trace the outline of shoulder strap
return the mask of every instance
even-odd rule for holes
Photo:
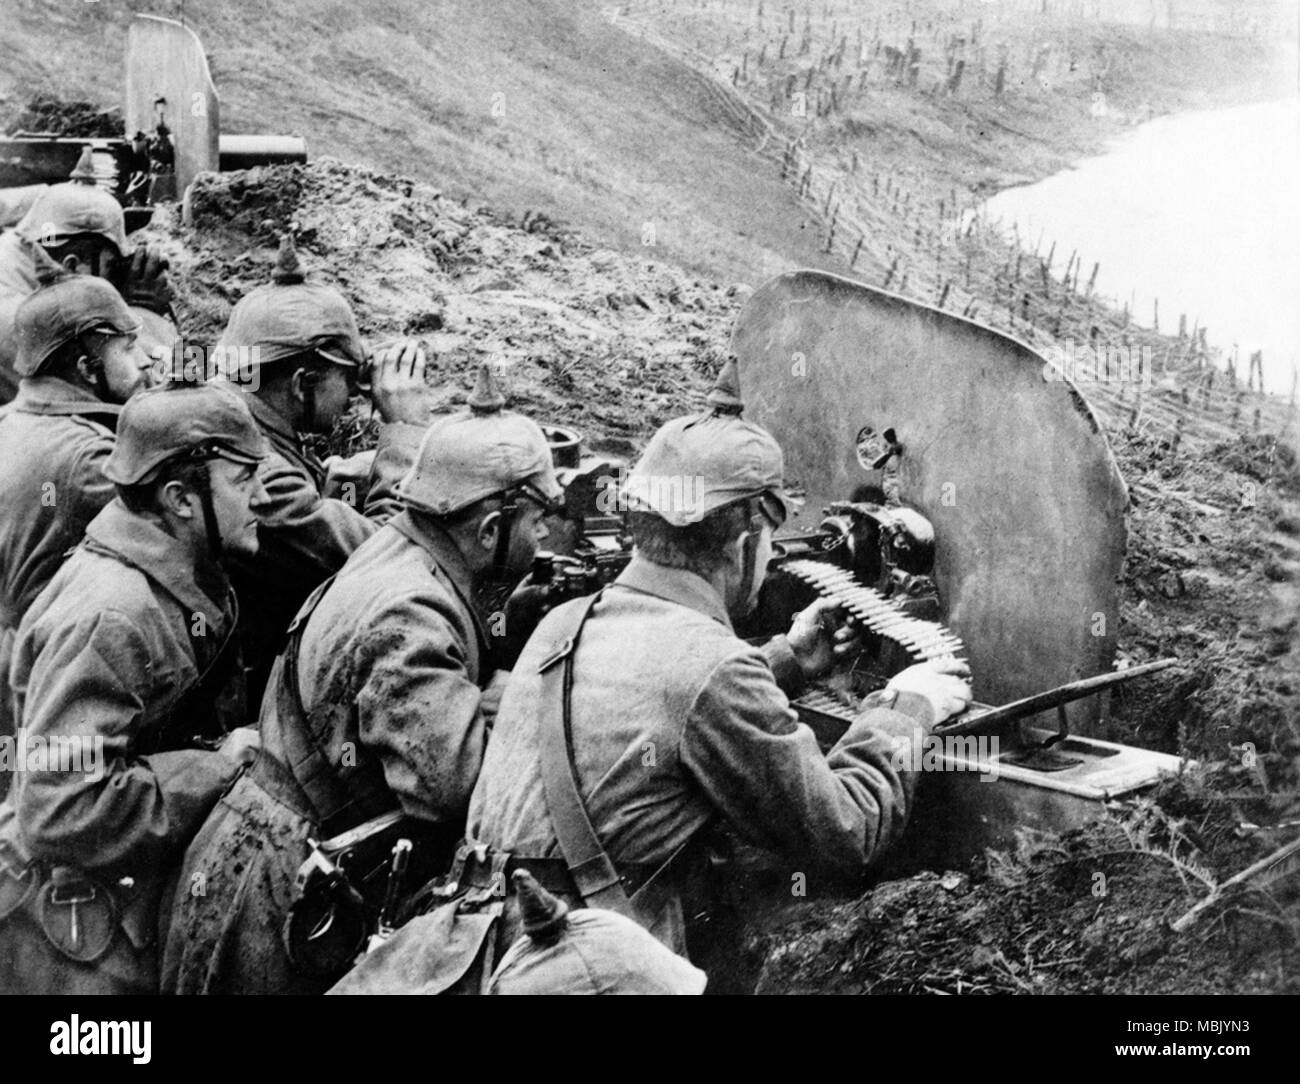
[[[562,853],[578,891],[589,906],[605,908],[635,919],[631,903],[613,864],[597,836],[579,792],[572,754],[571,717],[571,693],[573,677],[573,654],[583,628],[601,594],[597,593],[572,609],[556,632],[561,641],[559,647],[538,667],[542,676],[538,723],[541,774],[545,797]]]
[[[614,864],[597,835],[582,798],[573,755],[572,724],[573,658],[580,635],[603,590],[576,606],[554,630],[561,643],[538,667],[542,676],[538,719],[539,763],[545,797],[561,851],[577,889],[587,905],[617,912],[644,926],[656,916],[666,891],[671,891],[666,873],[686,850],[689,840],[677,849],[630,897]]]

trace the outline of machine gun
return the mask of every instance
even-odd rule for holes
[[[774,553],[756,611],[736,630],[756,644],[788,629],[791,617],[820,597],[836,599],[860,627],[865,648],[850,670],[815,685],[792,704],[827,748],[846,730],[864,697],[885,685],[892,675],[920,660],[965,656],[964,641],[941,622],[942,606],[934,575],[935,528],[918,510],[885,501],[883,492],[868,490],[858,496],[875,498],[831,502],[816,529],[782,529],[774,540]],[[614,580],[631,558],[631,536],[621,515],[617,489],[625,474],[624,463],[584,452],[580,434],[569,428],[545,427],[565,494],[564,510],[548,522],[558,550],[538,554],[527,582],[507,606],[507,627],[515,629],[508,659],[511,664],[542,615],[561,603],[590,594]],[[1169,659],[1064,684],[996,707],[979,702],[940,729],[945,734],[996,733],[1016,747],[1020,763],[1034,763],[1043,771],[1061,770],[1080,761],[1044,752],[1069,736],[1064,705],[1167,668],[1177,660]],[[1043,741],[1021,734],[1016,724],[1048,711],[1056,711],[1057,731]],[[893,439],[891,456],[902,450]]]
[[[936,570],[942,539],[929,517],[878,487],[858,486],[843,499],[827,502],[815,527],[786,526],[774,538],[774,554],[755,612],[736,632],[756,643],[788,630],[792,616],[820,597],[835,600],[860,627],[864,649],[849,667],[810,687],[791,704],[825,750],[836,744],[861,710],[862,700],[900,670],[922,660],[967,657],[966,641],[942,620],[951,611]],[[946,863],[1006,837],[1020,824],[1062,827],[1081,815],[1096,814],[1098,800],[1153,783],[1160,768],[1172,768],[1173,758],[1070,734],[1065,706],[1170,667],[1177,660],[1166,659],[1123,670],[1099,673],[991,706],[978,701],[933,731],[943,739],[969,739],[972,748],[945,752],[944,771],[926,781],[914,819],[926,828],[906,851],[912,865]],[[415,912],[419,894],[406,895],[406,886],[430,883],[429,855],[449,853],[446,839],[433,849],[410,845],[411,822],[391,813],[313,846],[300,871],[298,893],[285,932],[296,966],[324,978],[343,973],[372,937],[381,937]],[[591,594],[616,578],[631,558],[632,544],[617,490],[627,471],[624,462],[584,451],[581,434],[564,427],[544,425],[565,497],[563,509],[547,520],[555,550],[537,555],[531,574],[506,605],[506,644],[499,647],[496,665],[509,667],[545,612],[571,599]],[[997,774],[1000,783],[992,787],[962,787],[961,781]],[[974,735],[994,737],[1006,745],[991,753],[974,744]],[[1032,726],[1036,716],[1056,712],[1055,730]],[[887,430],[891,459],[904,451],[895,434]]]
[[[42,185],[66,181],[85,147],[91,148],[96,184],[113,194],[124,206],[128,233],[145,226],[152,217],[154,202],[178,198],[199,172],[307,161],[305,140],[292,135],[235,135],[220,132],[219,101],[202,44],[191,29],[175,21],[148,15],[135,15],[128,32],[122,138],[68,138],[45,132],[20,132],[0,138],[0,189],[27,189],[6,200],[0,192],[1,227],[18,221]]]
[[[818,518],[795,517],[774,538],[775,554],[755,612],[736,631],[756,643],[788,629],[792,616],[820,596],[836,599],[863,630],[864,650],[854,666],[805,691],[792,705],[826,747],[838,740],[868,695],[915,661],[952,656],[970,662],[975,703],[935,733],[949,743],[972,742],[984,752],[946,756],[946,769],[924,783],[915,820],[937,849],[920,861],[958,865],[989,846],[1006,846],[1023,825],[1063,831],[1097,815],[1101,803],[1130,794],[1181,768],[1178,757],[1092,738],[1108,711],[1105,692],[1169,667],[1171,660],[1115,670],[1118,586],[1125,548],[1127,492],[1104,433],[1082,394],[1066,378],[1046,379],[1051,363],[1024,344],[968,319],[823,272],[799,271],[776,276],[753,294],[738,317],[732,339],[749,416],[772,432],[785,452],[785,474]],[[544,608],[596,589],[616,576],[628,559],[628,535],[590,484],[553,529],[558,556],[538,564]],[[615,484],[617,464],[587,471],[587,483]],[[570,450],[584,463],[576,436]]]

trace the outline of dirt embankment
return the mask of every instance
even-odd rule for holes
[[[306,269],[338,285],[355,307],[363,334],[372,344],[403,335],[426,338],[435,353],[436,410],[463,403],[479,363],[495,363],[514,405],[539,417],[580,427],[593,445],[614,454],[630,454],[650,431],[701,394],[719,363],[732,318],[747,290],[705,281],[665,263],[632,261],[588,242],[542,215],[529,212],[516,221],[448,199],[428,185],[320,158],[309,165],[210,176],[195,186],[192,228],[183,227],[173,209],[151,230],[170,253],[176,270],[179,309],[186,333],[200,341],[215,341],[235,300],[268,279],[278,237],[292,231]]]

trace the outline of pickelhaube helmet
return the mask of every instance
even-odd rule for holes
[[[556,477],[550,447],[540,427],[528,417],[504,409],[505,400],[496,386],[490,367],[485,364],[479,370],[476,386],[468,402],[469,409],[436,420],[423,438],[416,460],[396,490],[397,497],[409,506],[440,517],[450,516],[487,497],[519,489],[548,508],[563,496]]]
[[[134,334],[140,330],[140,322],[131,312],[117,290],[107,281],[96,276],[68,274],[49,257],[40,246],[36,246],[35,258],[39,288],[21,302],[15,313],[14,334],[16,345],[15,371],[22,377],[37,375],[60,348],[90,331],[119,335]]]
[[[254,465],[271,452],[269,444],[256,424],[242,394],[218,383],[171,382],[136,393],[123,407],[118,420],[115,447],[102,468],[109,480],[122,486],[149,483],[166,462],[181,457],[197,461],[219,458],[243,465]]]
[[[91,149],[86,146],[68,182],[52,185],[39,195],[16,228],[16,232],[27,241],[47,245],[58,243],[80,235],[98,235],[112,243],[120,255],[129,255],[134,249],[126,234],[124,213],[120,204],[110,193],[96,184]]]
[[[784,490],[782,448],[762,426],[743,418],[736,358],[729,356],[707,398],[710,409],[702,413],[670,420],[656,432],[623,486],[623,497],[630,510],[651,512],[677,528],[699,522],[712,511],[741,500],[759,498],[775,523],[783,522],[797,505]]]
[[[511,875],[525,932],[508,951],[490,980],[489,993],[503,995],[555,994],[652,994],[691,995],[703,993],[707,979],[703,972],[673,952],[634,921],[612,911],[597,909],[573,910],[544,889],[527,870],[517,870]]]
[[[254,365],[263,366],[312,350],[339,365],[359,368],[365,365],[366,355],[352,307],[339,291],[323,283],[307,283],[291,235],[282,237],[271,282],[251,291],[235,305],[218,345],[218,353],[227,356],[251,357]],[[247,362],[241,361],[241,375],[246,375]]]

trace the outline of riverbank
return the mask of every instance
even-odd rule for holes
[[[1295,98],[1176,114],[1145,124],[1115,142],[1107,152],[1036,184],[1002,191],[984,205],[983,214],[1009,234],[1013,222],[1023,237],[1045,234],[1079,253],[1084,266],[1100,265],[1095,292],[1120,298],[1146,322],[1160,314],[1168,326],[1184,313],[1192,326],[1208,328],[1209,341],[1224,345],[1238,372],[1247,375],[1257,357],[1259,383],[1276,392],[1289,393],[1300,358],[1300,315],[1294,307],[1294,284],[1300,280],[1300,213],[1294,194],[1300,189],[1299,102]]]
[[[1136,323],[1157,331],[1155,312],[1125,313],[1122,300],[1096,297],[1084,255],[1044,235],[1006,239],[977,218],[984,201],[1001,190],[1046,179],[1106,150],[1116,139],[1156,116],[1294,96],[1295,45],[1185,31],[1150,30],[1077,17],[949,2],[894,4],[866,11],[846,1],[767,10],[742,0],[651,0],[623,5],[615,21],[712,74],[738,107],[736,125],[759,137],[754,159],[781,174],[813,215],[831,269],[982,320],[1045,347],[1046,336],[1083,342]],[[1185,316],[1189,333],[1195,314],[1164,312],[1166,330]],[[1152,340],[1157,358],[1186,352]],[[1064,305],[1053,297],[1052,284],[1064,287]]]

